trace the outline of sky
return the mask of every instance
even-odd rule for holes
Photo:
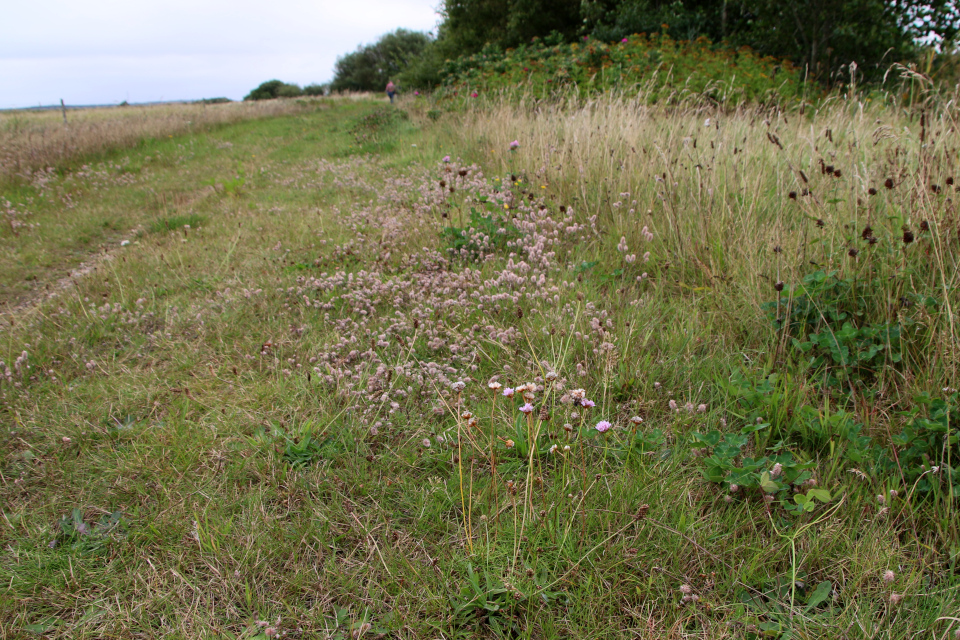
[[[331,81],[336,58],[397,28],[436,32],[438,0],[106,0],[1,0],[4,29],[0,42],[0,109],[59,104],[61,98],[69,105],[93,105],[227,97],[238,101],[260,83],[274,78],[301,85]]]

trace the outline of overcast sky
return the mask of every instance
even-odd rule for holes
[[[355,50],[358,45],[373,42],[381,35],[400,27],[422,31],[436,31],[438,0],[105,0],[0,0],[3,28],[0,40],[0,108],[56,104],[62,97],[68,105],[109,104],[221,97],[239,99],[263,81],[275,78],[301,85],[331,81],[336,56]]]

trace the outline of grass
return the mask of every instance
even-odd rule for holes
[[[3,419],[0,634],[80,638],[175,637],[589,637],[712,638],[903,637],[922,628],[941,639],[957,630],[959,540],[956,513],[956,249],[952,111],[894,112],[850,99],[800,113],[751,108],[727,111],[655,106],[607,97],[571,105],[494,104],[437,117],[426,103],[403,102],[404,118],[373,102],[354,101],[152,142],[34,184],[14,183],[1,194],[34,226],[3,232],[0,415]],[[53,298],[15,309],[83,260],[95,267]],[[904,336],[897,349],[877,328],[893,326]],[[91,261],[98,243],[110,252]]]

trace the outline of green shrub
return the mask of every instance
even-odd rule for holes
[[[274,79],[261,84],[244,97],[244,101],[272,99],[280,97],[296,97],[302,94],[302,91],[298,85],[285,83],[279,80]]]
[[[489,46],[476,55],[448,61],[444,69],[443,97],[464,99],[485,92],[506,90],[517,91],[538,97],[548,97],[573,86],[581,93],[593,94],[613,89],[644,91],[649,100],[676,99],[689,95],[697,95],[718,103],[749,101],[780,101],[797,97],[801,90],[801,73],[788,62],[760,56],[745,48],[735,50],[726,46],[714,45],[705,39],[678,42],[666,35],[636,35],[616,44],[594,41],[548,46],[541,40],[504,52]]]

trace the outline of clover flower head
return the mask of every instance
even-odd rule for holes
[[[707,410],[707,405],[705,404],[699,404],[697,407],[697,412],[700,413],[705,413]]]
[[[520,144],[518,140],[513,140],[515,141],[510,142],[509,147],[511,151],[513,151],[519,148]]]
[[[608,421],[604,420],[600,420],[597,424],[595,428],[599,433],[604,433],[612,428],[612,424]]]
[[[782,474],[783,468],[781,463],[776,463],[772,468],[770,473],[771,477],[778,477]]]
[[[432,447],[431,446],[431,442],[429,438],[424,438],[421,443],[423,447],[428,448]]]
[[[673,411],[675,412],[679,410],[677,404],[675,400],[671,399],[668,404],[669,408]]]
[[[457,381],[452,384],[451,387],[455,392],[462,392],[465,388],[466,384],[462,381]]]
[[[448,163],[451,162],[451,156],[449,155],[445,155],[442,160],[444,163]]]
[[[891,570],[886,570],[883,575],[883,581],[888,584],[893,582],[895,579],[895,573]]]
[[[680,590],[682,594],[688,595],[692,593],[692,588],[689,584],[684,584],[680,586]]]

